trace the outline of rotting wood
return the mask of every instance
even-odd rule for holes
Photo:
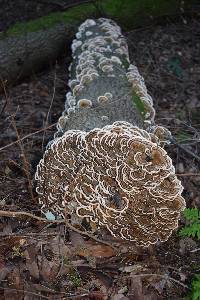
[[[59,120],[54,140],[49,144],[43,158],[38,165],[36,174],[37,190],[43,213],[50,219],[63,218],[78,226],[82,226],[82,221],[86,220],[93,231],[101,235],[101,230],[105,228],[115,237],[133,242],[137,245],[146,247],[159,241],[166,241],[177,226],[180,213],[185,207],[185,202],[181,195],[183,188],[176,176],[172,162],[163,147],[170,137],[170,133],[166,128],[154,125],[154,117],[155,113],[152,99],[148,93],[143,78],[136,67],[130,63],[127,44],[118,25],[112,20],[101,18],[97,20],[87,20],[80,26],[72,45],[73,61],[69,68],[71,77],[68,84],[72,91],[66,94],[65,110]]]

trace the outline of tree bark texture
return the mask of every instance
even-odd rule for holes
[[[56,58],[58,58],[67,47],[72,39],[74,32],[73,27],[68,24],[61,24],[47,30],[43,30],[36,32],[30,32],[21,36],[11,37],[0,41],[0,71],[1,79],[9,83],[15,83],[19,81],[19,79],[23,78],[43,68],[45,64],[49,64],[50,62],[54,62]]]
[[[170,135],[168,130],[154,124],[154,111],[152,98],[148,95],[144,80],[135,66],[130,63],[127,44],[118,25],[112,20],[101,18],[97,20],[86,20],[80,27],[72,46],[73,62],[69,68],[71,76],[68,84],[72,91],[66,94],[65,110],[59,120],[54,140],[50,142],[44,155],[38,166],[35,178],[37,182],[37,190],[43,213],[49,218],[66,218],[74,225],[82,227],[82,220],[88,223],[88,227],[101,236],[105,228],[116,238],[134,242],[138,245],[145,247],[158,241],[166,241],[177,226],[181,210],[185,208],[185,202],[181,195],[182,185],[175,175],[175,170],[170,159],[162,146]]]

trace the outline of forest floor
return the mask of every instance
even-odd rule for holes
[[[126,244],[120,245],[118,250],[68,229],[65,225],[50,224],[26,216],[18,218],[2,217],[0,223],[0,299],[10,300],[15,299],[68,299],[155,300],[176,300],[181,299],[190,292],[191,280],[195,274],[200,272],[200,242],[191,238],[181,238],[176,231],[168,241],[145,250]],[[183,19],[182,22],[150,26],[125,33],[129,46],[131,62],[135,63],[144,77],[149,91],[153,98],[156,111],[156,123],[167,126],[178,141],[178,145],[168,145],[167,150],[173,161],[179,178],[184,186],[184,196],[188,207],[200,207],[200,144],[200,19]],[[70,55],[64,60],[23,82],[17,86],[5,90],[0,102],[0,210],[29,212],[40,216],[37,195],[34,191],[34,175],[37,164],[42,157],[47,142],[52,139],[56,128],[56,123],[63,110],[68,79],[67,68],[71,59]],[[180,228],[186,223],[183,217],[180,222]]]

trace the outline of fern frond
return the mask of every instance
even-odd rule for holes
[[[192,300],[200,300],[200,274],[197,274],[194,278],[192,282]]]
[[[200,221],[200,210],[199,210],[196,208],[186,208],[183,213],[186,220],[193,222]]]
[[[199,241],[200,239],[200,223],[194,223],[188,226],[186,226],[179,231],[179,235],[182,236],[186,236],[195,238],[196,237]]]
[[[187,225],[180,230],[179,232],[179,236],[186,236],[196,238],[199,240],[200,240],[200,210],[199,210],[196,208],[189,208],[185,209],[183,213],[185,218],[187,222],[188,220],[189,225]]]

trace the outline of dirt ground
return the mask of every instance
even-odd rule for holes
[[[190,292],[190,283],[193,276],[200,271],[200,262],[199,251],[200,243],[195,239],[179,237],[176,231],[167,242],[143,250],[128,244],[119,245],[118,251],[105,244],[98,242],[70,230],[63,225],[49,224],[27,217],[14,218],[2,217],[0,223],[0,299],[103,299],[124,300],[128,299],[141,300],[179,300]],[[199,173],[200,159],[200,86],[200,19],[183,19],[180,23],[169,23],[137,29],[131,32],[125,33],[129,46],[131,61],[137,65],[146,82],[149,91],[153,98],[156,111],[156,123],[167,126],[179,143],[167,146],[167,150],[172,159],[184,187],[183,194],[189,207],[200,207],[200,177]],[[41,158],[48,141],[52,139],[56,123],[63,110],[68,77],[67,68],[71,58],[67,56],[65,60],[10,89],[1,95],[0,108],[0,208],[12,211],[26,211],[40,216],[40,210],[34,190],[34,175],[37,163]],[[8,26],[6,22],[1,20],[1,26]],[[180,228],[185,222],[183,217],[180,222]],[[16,143],[17,138],[21,141]]]

